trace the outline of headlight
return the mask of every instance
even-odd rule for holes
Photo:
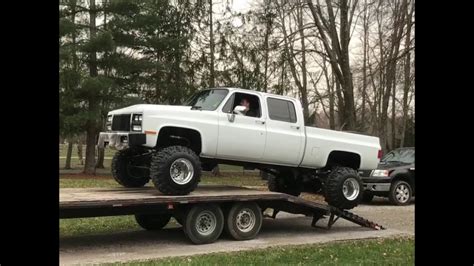
[[[141,131],[142,129],[142,127],[138,125],[134,125],[132,129],[134,131]]]
[[[107,123],[111,123],[112,121],[112,115],[108,115],[107,118]]]
[[[132,120],[134,122],[142,121],[142,114],[134,114]]]
[[[142,131],[142,118],[143,114],[133,114],[132,116],[131,127],[132,131]]]
[[[106,127],[107,131],[111,131],[112,129],[111,125],[107,125]]]
[[[378,170],[374,170],[371,175],[372,176],[379,176],[384,177],[389,176],[389,171],[387,170],[382,170],[376,169]]]

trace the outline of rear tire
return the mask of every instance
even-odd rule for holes
[[[208,204],[204,205],[197,205],[193,207],[187,212],[183,226],[184,231],[187,237],[195,244],[203,244],[215,242],[218,239],[222,232],[224,227],[224,217],[223,213],[221,209],[218,205],[214,204]]]
[[[393,183],[390,188],[389,199],[392,204],[399,205],[407,205],[411,202],[412,196],[412,189],[409,183],[406,182],[401,180],[398,180]]]
[[[165,226],[167,225],[171,218],[171,214],[138,214],[134,216],[136,221],[143,229],[150,230],[160,230]]]
[[[145,157],[146,158],[134,158],[135,155],[139,154],[139,152],[131,148],[119,151],[114,155],[111,166],[112,174],[117,183],[125,187],[142,187],[149,182],[150,178],[149,175],[149,171],[133,167],[134,165],[148,167],[149,163],[149,159]]]
[[[286,174],[283,172],[275,176],[271,174],[268,175],[268,187],[269,191],[275,192],[279,192],[295,196],[299,196],[301,193],[300,189],[297,187],[295,179],[291,183],[291,180],[289,175],[292,173],[286,173]]]
[[[226,216],[226,220],[225,229],[226,233],[236,240],[247,240],[255,238],[258,234],[261,228],[262,224],[263,217],[262,212],[259,206],[255,203],[248,202],[250,203],[238,203],[234,204],[228,212]]]
[[[363,185],[357,171],[351,168],[345,167],[335,167],[331,172],[327,178],[325,185],[326,194],[325,195],[325,201],[330,205],[337,208],[344,209],[351,209],[357,206],[361,202],[363,194]]]
[[[155,187],[164,194],[169,195],[184,195],[188,194],[194,190],[200,181],[201,173],[201,165],[199,157],[188,147],[180,146],[169,146],[158,151],[152,156],[150,171],[150,176]]]

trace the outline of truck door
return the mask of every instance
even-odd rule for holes
[[[222,110],[218,111],[219,115],[219,126],[218,137],[217,158],[247,161],[253,161],[257,162],[261,160],[264,152],[266,134],[265,123],[265,118],[262,111],[261,99],[258,94],[243,93],[239,92],[234,92],[227,101]],[[233,114],[235,106],[240,105],[245,98],[250,104],[250,109],[244,113]]]
[[[297,115],[295,107],[295,103],[289,100],[271,97],[266,98],[268,117],[266,124],[267,135],[266,138],[266,145],[263,158],[263,161],[296,166],[301,162],[304,148],[305,134],[304,121],[302,115]]]

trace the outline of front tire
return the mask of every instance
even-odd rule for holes
[[[201,173],[201,164],[198,156],[189,148],[182,146],[169,146],[158,151],[152,156],[150,171],[150,176],[155,187],[164,194],[169,195],[184,195],[188,194],[194,190],[200,181]]]
[[[136,150],[128,148],[124,150],[118,151],[113,157],[111,166],[112,174],[115,180],[121,185],[125,187],[141,187],[148,183],[150,179],[149,174],[148,168],[149,162],[149,157],[139,157],[140,153]]]
[[[326,191],[325,200],[328,204],[337,208],[344,209],[351,209],[357,206],[361,202],[363,194],[363,185],[357,171],[351,168],[345,167],[335,167],[331,172],[327,178],[325,183],[325,187]]]
[[[412,196],[412,189],[409,183],[406,182],[401,180],[399,180],[394,182],[391,186],[389,195],[389,199],[392,204],[399,205],[407,205],[411,202]]]

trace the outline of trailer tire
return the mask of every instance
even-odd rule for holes
[[[166,213],[162,214],[136,214],[135,217],[136,222],[140,225],[143,229],[151,231],[154,230],[160,230],[165,226],[167,225],[171,218],[171,214],[167,214]]]
[[[214,204],[208,204],[204,205],[197,205],[193,207],[187,212],[183,226],[184,231],[186,236],[195,244],[205,244],[214,242],[218,239],[222,232],[224,227],[224,217],[223,213],[221,209],[218,205]]]
[[[255,238],[258,234],[261,228],[263,219],[262,212],[260,208],[256,203],[249,202],[247,203],[238,203],[234,204],[228,212],[226,216],[226,220],[225,229],[226,233],[236,240],[247,240]]]
[[[194,190],[200,181],[201,173],[201,165],[199,157],[188,147],[180,146],[171,146],[158,150],[152,157],[150,169],[150,176],[155,187],[164,194],[169,195],[184,195],[188,194]]]
[[[144,171],[136,170],[132,169],[132,156],[136,154],[135,149],[128,149],[122,150],[115,153],[112,160],[111,169],[114,180],[121,185],[125,187],[142,187],[149,182],[150,179],[148,171]],[[144,161],[145,162],[139,162],[139,164],[148,165],[148,162]]]
[[[351,168],[347,167],[335,167],[328,176],[325,185],[325,201],[330,205],[337,208],[344,209],[351,209],[357,206],[361,202],[363,195],[363,185],[357,171]]]

